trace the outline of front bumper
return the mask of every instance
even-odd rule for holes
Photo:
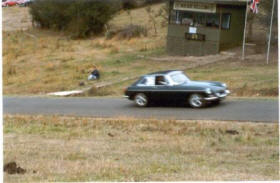
[[[226,91],[222,94],[217,94],[214,96],[204,98],[205,101],[209,101],[222,100],[226,98],[226,95],[227,97],[230,93],[230,91],[228,90],[224,90]]]

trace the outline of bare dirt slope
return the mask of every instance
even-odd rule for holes
[[[25,30],[31,27],[32,25],[31,21],[31,17],[29,13],[29,8],[14,6],[16,7],[7,7],[2,9],[3,13],[2,19],[3,27],[3,31],[10,31],[21,30]]]

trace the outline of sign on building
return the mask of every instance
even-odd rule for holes
[[[179,1],[175,1],[174,4],[174,10],[191,11],[197,12],[214,13],[216,12],[216,4],[205,3],[191,2]]]

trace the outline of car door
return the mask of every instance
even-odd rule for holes
[[[153,99],[153,93],[155,89],[155,80],[154,76],[148,76],[144,77],[137,85],[136,88],[135,93],[144,93],[149,99]]]
[[[186,101],[189,93],[188,90],[188,86],[184,85],[186,86],[180,85],[176,85],[174,86],[173,87],[172,92],[173,92],[172,96],[174,100],[178,101],[182,101],[182,103],[185,99]]]
[[[153,97],[155,100],[162,101],[167,101],[171,99],[173,97],[170,97],[170,87],[169,82],[164,75],[156,75],[155,78],[155,87],[153,93]]]

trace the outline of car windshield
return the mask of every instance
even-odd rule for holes
[[[190,80],[185,74],[181,73],[178,73],[170,75],[171,78],[175,84],[180,84],[190,81]]]

